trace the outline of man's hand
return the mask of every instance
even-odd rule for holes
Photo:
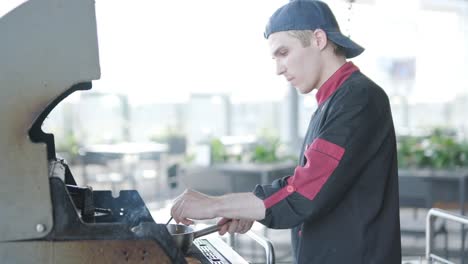
[[[203,219],[211,219],[216,217],[214,208],[217,201],[216,197],[209,196],[193,190],[188,189],[178,197],[176,199],[171,209],[171,214],[177,223],[183,222],[181,223],[188,225],[193,224],[192,219],[202,220]]]
[[[231,233],[229,234],[239,233],[243,234],[250,230],[254,222],[254,220],[241,219],[235,219],[221,218],[223,219],[219,220],[217,224],[220,226],[222,226],[219,232],[220,235],[224,235],[227,232]],[[232,220],[229,222],[227,221]]]
[[[262,220],[265,216],[265,212],[266,210],[263,201],[257,197],[252,193],[238,193],[226,194],[218,197],[210,196],[189,189],[175,199],[174,204],[171,209],[171,214],[176,222],[188,225],[193,224],[192,219],[202,220],[205,219],[211,219],[217,217],[223,217],[233,219]],[[242,227],[244,227],[244,222],[242,222]],[[238,229],[233,226],[232,228]]]

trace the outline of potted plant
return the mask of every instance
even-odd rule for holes
[[[400,206],[407,207],[419,207],[428,208],[433,207],[454,208],[458,208],[462,205],[459,204],[462,194],[460,190],[468,189],[465,182],[465,186],[460,186],[468,172],[466,169],[468,164],[468,146],[467,142],[457,139],[456,133],[448,130],[440,129],[434,129],[429,134],[422,136],[409,136],[399,137],[397,146],[398,150],[398,158],[400,181]]]
[[[421,168],[442,170],[461,168],[468,165],[468,143],[466,142],[457,140],[454,133],[441,129],[434,129],[429,135],[423,136],[408,136],[400,137],[398,141],[398,161],[400,168]]]

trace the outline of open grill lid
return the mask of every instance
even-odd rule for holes
[[[4,16],[0,18],[0,33],[3,37],[0,47],[0,198],[0,241],[8,241],[40,238],[46,236],[53,226],[52,208],[49,183],[48,159],[54,158],[53,136],[42,133],[41,126],[45,118],[59,102],[74,90],[91,88],[91,80],[99,79],[100,73],[94,0],[31,0],[19,6]]]

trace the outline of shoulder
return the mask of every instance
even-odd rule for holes
[[[372,108],[384,105],[389,105],[389,100],[387,95],[383,89],[368,77],[359,71],[352,74],[342,85],[338,91],[335,102],[339,104],[363,104],[367,105]]]
[[[375,99],[388,100],[388,97],[384,90],[377,84],[368,77],[359,71],[357,71],[350,76],[343,84],[349,86],[350,93],[362,94],[364,93],[368,95],[370,99]]]

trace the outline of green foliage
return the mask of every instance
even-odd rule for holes
[[[211,149],[212,161],[216,163],[217,162],[225,162],[227,159],[227,152],[225,147],[221,141],[220,139],[215,138],[210,141]]]
[[[280,162],[288,160],[296,161],[297,157],[287,156],[283,145],[281,144],[280,140],[277,136],[269,135],[265,135],[253,144],[249,143],[242,146],[238,145],[224,145],[222,141],[218,138],[213,138],[210,140],[211,154],[212,163],[271,163]]]
[[[410,136],[400,137],[398,141],[398,160],[399,166],[404,168],[413,167],[425,168],[446,169],[454,168],[468,165],[468,146],[467,142],[461,142],[457,141],[454,133],[440,129],[435,129],[427,136],[415,137],[417,136]]]
[[[283,161],[289,159],[294,159],[288,156],[284,157],[279,154],[281,145],[279,138],[275,137],[264,137],[257,142],[254,146],[243,149],[242,153],[232,152],[232,146],[229,148],[223,144],[221,140],[217,138],[215,138],[210,141],[212,160],[215,163],[235,162],[237,163],[241,162],[264,163],[271,163]]]
[[[254,148],[251,159],[252,162],[261,163],[269,163],[281,161],[277,155],[277,152],[280,145],[280,142],[278,138],[267,138],[262,142]]]

